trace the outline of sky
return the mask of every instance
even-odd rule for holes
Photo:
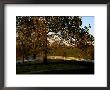
[[[94,37],[94,16],[82,16],[82,27],[87,26],[88,27],[90,23],[91,29],[90,27],[89,33],[93,35]]]
[[[93,35],[94,37],[94,16],[82,16],[82,27],[87,26],[89,26],[90,23],[91,27],[89,33]]]

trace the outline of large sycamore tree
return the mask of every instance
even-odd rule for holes
[[[89,24],[88,28],[86,25],[84,28],[81,27],[82,23],[81,17],[77,16],[17,16],[16,19],[16,36],[17,44],[16,42],[17,52],[18,54],[22,55],[23,63],[25,58],[30,55],[33,55],[34,58],[36,58],[36,55],[40,53],[42,50],[43,54],[43,62],[46,63],[47,63],[47,54],[49,50],[48,47],[49,43],[47,39],[49,32],[53,32],[57,34],[59,34],[59,36],[66,40],[69,40],[71,44],[72,43],[74,42],[76,47],[80,48],[83,52],[86,46],[87,47],[89,45],[93,45],[94,41],[94,37],[90,34],[89,33],[89,28],[91,27]]]

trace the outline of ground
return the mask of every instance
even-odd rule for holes
[[[71,60],[48,60],[48,63],[47,64],[34,62],[35,61],[31,62],[33,61],[29,62],[26,62],[22,64],[22,63],[16,65],[16,74],[94,74],[94,62],[79,61]]]

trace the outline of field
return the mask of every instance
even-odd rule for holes
[[[81,61],[69,60],[48,60],[48,63],[47,64],[34,62],[35,61],[31,62],[26,62],[22,64],[17,64],[16,67],[16,74],[94,74],[94,63],[92,62]]]

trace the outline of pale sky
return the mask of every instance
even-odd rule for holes
[[[94,16],[82,16],[82,27],[87,26],[89,26],[89,23],[91,25],[90,32],[88,32],[94,36]]]

